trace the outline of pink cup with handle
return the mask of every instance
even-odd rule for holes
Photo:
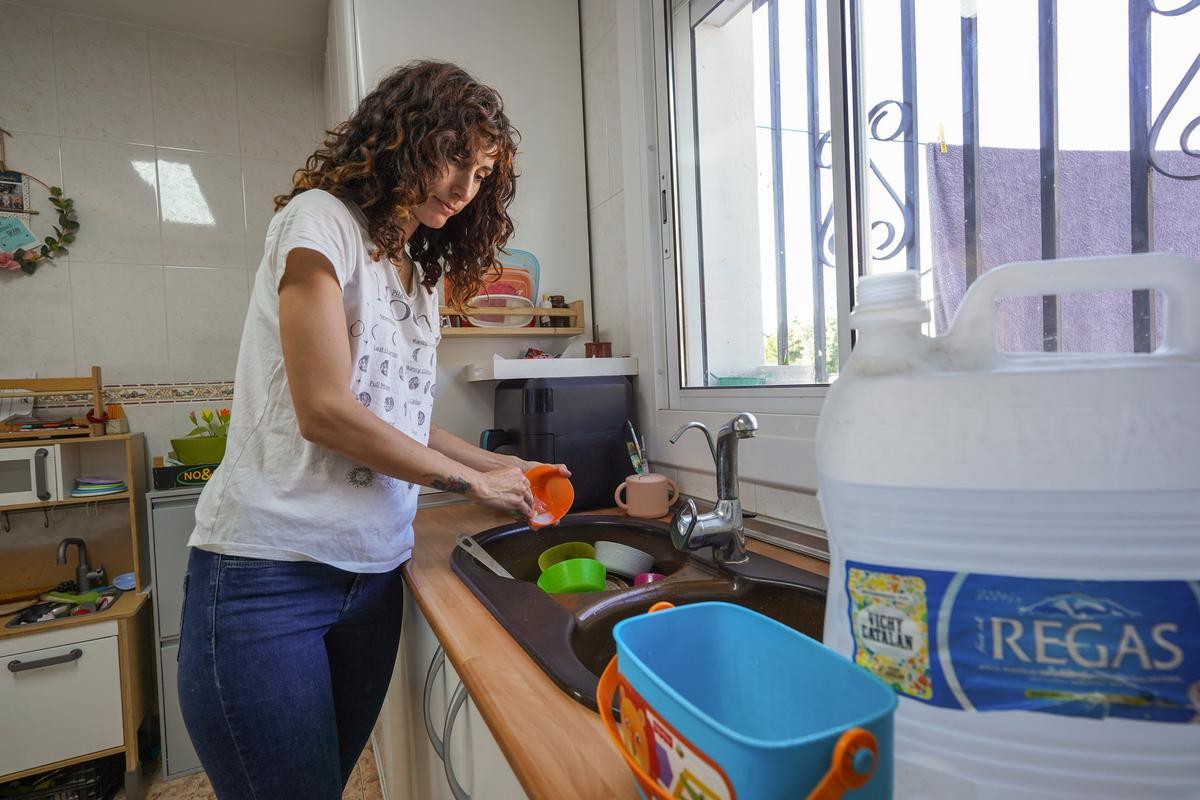
[[[678,497],[679,493],[676,483],[661,474],[650,473],[643,475],[631,475],[623,483],[618,486],[614,494],[615,503],[631,517],[646,518],[658,518],[667,515],[670,506]],[[621,498],[624,493],[626,499]]]

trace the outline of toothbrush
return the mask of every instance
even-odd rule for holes
[[[643,469],[643,462],[634,443],[627,441],[626,445],[631,464],[636,474],[640,475],[644,474]]]
[[[632,444],[636,452],[638,463],[634,465],[637,474],[646,474],[647,470],[643,448],[639,442],[639,438],[633,426],[631,421],[627,420],[627,424],[629,428],[632,438]],[[631,459],[633,454],[631,451]]]

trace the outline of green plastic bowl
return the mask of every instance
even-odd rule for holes
[[[537,583],[538,587],[550,594],[593,592],[605,590],[606,570],[601,562],[588,558],[573,558],[555,564],[543,572]]]
[[[595,547],[587,542],[573,541],[553,546],[542,552],[538,559],[538,566],[542,573],[555,564],[571,559],[582,558],[590,559],[595,557]]]

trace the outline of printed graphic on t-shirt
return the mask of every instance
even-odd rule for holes
[[[359,488],[364,488],[368,487],[374,482],[375,474],[373,470],[361,465],[356,465],[347,472],[346,478],[348,483],[352,486]]]

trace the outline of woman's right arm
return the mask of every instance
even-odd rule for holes
[[[293,248],[287,255],[284,275],[279,287],[280,332],[285,368],[302,437],[352,459],[376,471],[404,480],[468,496],[485,506],[529,517],[533,512],[529,483],[520,470],[512,467],[480,472],[425,446],[386,423],[362,406],[349,391],[352,361],[342,301],[342,294],[333,265],[322,253],[306,248]]]

